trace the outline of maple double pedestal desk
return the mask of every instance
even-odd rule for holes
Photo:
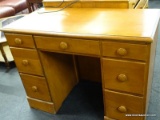
[[[51,113],[56,113],[59,109],[67,96],[75,85],[82,79],[89,79],[102,82],[102,87],[104,106],[104,119],[107,120],[144,120],[146,117],[127,117],[126,114],[146,114],[150,95],[149,96],[152,80],[152,76],[154,65],[155,52],[158,32],[159,10],[122,10],[94,9],[86,8],[82,9],[76,8],[69,8],[62,11],[54,12],[58,9],[49,9],[45,8],[35,12],[9,25],[2,29],[4,32],[11,49],[17,67],[27,94],[28,101],[31,107]],[[50,13],[44,13],[46,12],[52,12]]]

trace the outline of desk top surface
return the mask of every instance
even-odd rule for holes
[[[115,9],[93,8],[69,8],[59,11],[57,11],[61,8],[58,9],[48,8],[43,8],[30,14],[21,19],[14,22],[4,28],[3,27],[3,31],[9,32],[20,33],[34,34],[41,35],[50,35],[76,37],[82,37],[100,39],[114,39],[116,40],[121,39],[128,40],[143,41],[152,42],[154,35],[156,29],[159,21],[160,14],[160,10],[154,9],[143,9],[145,10],[139,9]],[[46,12],[50,12],[51,13],[46,13]]]

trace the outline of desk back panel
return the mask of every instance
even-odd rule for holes
[[[78,72],[79,80],[89,80],[97,82],[101,82],[102,81],[101,74],[101,67],[100,58],[95,57],[81,56],[76,56],[76,60]]]

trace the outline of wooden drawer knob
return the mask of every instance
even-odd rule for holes
[[[125,56],[127,54],[127,50],[124,48],[120,48],[117,50],[117,54],[121,56]]]
[[[60,48],[63,49],[63,50],[68,48],[68,44],[65,42],[61,42],[60,44]]]
[[[32,90],[33,92],[37,92],[38,90],[37,86],[32,86]]]
[[[122,113],[126,113],[127,111],[126,107],[124,106],[120,106],[119,108],[118,106],[118,111]]]
[[[22,60],[22,64],[26,66],[29,64],[28,60]]]
[[[124,74],[119,74],[117,77],[118,80],[122,82],[126,81],[127,80],[127,76]]]
[[[17,45],[21,45],[22,44],[22,40],[19,38],[15,38],[15,42]]]

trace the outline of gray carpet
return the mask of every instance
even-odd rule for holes
[[[0,120],[103,120],[103,106],[101,90],[101,85],[98,85],[94,83],[90,84],[89,82],[83,82],[76,86],[62,106],[58,113],[55,115],[33,109],[30,108],[26,99],[26,97],[24,89],[18,73],[16,67],[14,67],[14,62],[12,65],[12,69],[8,72],[6,72],[6,69],[4,64],[0,63]],[[160,70],[160,63],[159,65],[160,57],[160,41],[159,39],[157,47],[154,74],[150,102],[148,112],[148,114],[156,114],[156,116],[154,117],[147,117],[147,120],[160,120],[160,74],[159,76]],[[152,8],[160,8],[160,1],[152,0],[149,3],[149,7]],[[92,94],[93,92],[92,91],[100,93],[98,94]],[[97,99],[94,102],[93,99]],[[95,95],[99,95],[100,96],[95,96]],[[160,35],[159,33],[159,37],[160,39]]]

